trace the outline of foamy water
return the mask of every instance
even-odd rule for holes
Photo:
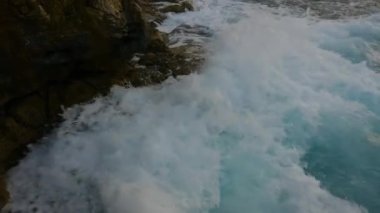
[[[376,47],[380,33],[380,15],[375,15],[365,18],[340,21],[314,20],[307,18],[295,18],[285,12],[256,5],[228,0],[214,1],[196,1],[198,11],[172,16],[160,28],[169,31],[182,23],[207,26],[215,32],[214,39],[208,46],[211,51],[201,73],[168,80],[159,86],[140,88],[114,87],[108,96],[96,99],[91,103],[74,107],[64,112],[65,122],[39,145],[33,146],[30,154],[9,173],[9,188],[12,199],[4,211],[61,213],[74,212],[145,213],[281,213],[325,213],[378,212],[380,195],[380,135],[380,76],[375,71],[371,56],[378,54]]]

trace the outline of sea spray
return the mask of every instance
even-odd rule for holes
[[[15,168],[10,172],[9,187],[12,198],[6,209],[24,212],[78,212],[149,213],[154,212],[177,213],[248,213],[253,212],[274,213],[367,212],[367,208],[376,213],[375,197],[379,194],[376,188],[352,184],[349,191],[329,178],[337,177],[332,171],[345,172],[338,177],[354,177],[364,183],[376,184],[376,181],[367,181],[363,175],[356,176],[359,167],[370,173],[373,179],[379,174],[370,172],[379,166],[379,157],[373,154],[380,148],[374,143],[379,133],[379,113],[376,106],[380,99],[380,76],[364,62],[360,63],[341,53],[337,39],[355,24],[371,25],[374,19],[370,18],[344,22],[336,21],[311,21],[307,19],[273,14],[273,9],[232,1],[220,1],[199,1],[204,4],[198,11],[172,17],[166,24],[178,25],[179,21],[200,22],[215,30],[215,39],[210,46],[213,50],[203,68],[201,73],[168,80],[161,85],[142,88],[130,88],[114,87],[108,96],[96,99],[91,103],[74,107],[64,113],[65,120],[56,131],[31,149],[31,153]],[[366,202],[357,198],[355,194],[369,192],[372,200]],[[358,160],[359,156],[369,155],[354,162],[343,162],[347,160]],[[368,164],[367,159],[373,159],[372,164]],[[344,182],[351,179],[337,179]],[[349,165],[355,165],[352,171]],[[321,167],[328,165],[332,168]]]

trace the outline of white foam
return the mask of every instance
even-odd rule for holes
[[[325,33],[323,24],[311,23],[307,20],[272,14],[263,8],[239,7],[240,2],[226,1],[198,1],[208,6],[196,13],[199,20],[220,26],[213,46],[215,53],[208,60],[201,74],[193,74],[176,80],[170,79],[159,86],[127,89],[115,86],[107,97],[99,98],[92,103],[70,109],[65,114],[65,121],[54,135],[50,136],[43,145],[35,146],[26,159],[10,173],[9,187],[12,198],[7,208],[24,211],[37,207],[42,212],[77,212],[148,213],[152,212],[173,213],[233,213],[265,212],[312,213],[329,212],[334,213],[367,212],[364,208],[354,203],[336,197],[320,187],[319,182],[304,172],[300,160],[304,150],[295,142],[290,146],[283,143],[286,136],[285,126],[301,123],[301,119],[313,128],[319,125],[321,114],[330,113],[363,122],[378,115],[366,103],[350,98],[351,91],[365,92],[379,101],[380,93],[379,77],[363,63],[355,64],[334,52],[320,48],[321,42],[328,42],[332,37]],[[169,20],[195,22],[188,13]],[[285,117],[292,111],[300,112],[301,117],[285,122]],[[334,35],[344,33],[345,29],[337,23]],[[229,6],[239,21],[230,19]]]

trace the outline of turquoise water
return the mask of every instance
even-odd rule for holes
[[[367,18],[368,21],[364,23],[360,21],[352,21],[352,23],[348,25],[344,23],[339,24],[339,30],[344,30],[337,34],[335,29],[336,24],[330,23],[326,23],[325,27],[327,28],[321,30],[330,36],[330,39],[322,43],[321,47],[328,50],[334,51],[353,62],[354,63],[365,63],[372,69],[380,73],[379,50],[380,52],[380,19],[379,15],[374,15]],[[326,27],[326,25],[330,25],[330,27]]]
[[[303,161],[307,163],[306,170],[309,174],[314,176],[321,181],[323,187],[325,187],[332,193],[337,196],[347,199],[365,206],[369,212],[378,212],[380,209],[380,172],[379,168],[380,162],[379,154],[380,148],[378,144],[374,144],[369,141],[367,133],[362,131],[361,126],[350,125],[340,118],[325,118],[326,123],[334,122],[334,126],[327,125],[321,126],[317,134],[310,140],[311,146],[307,152],[303,157]],[[372,125],[379,127],[380,123],[377,121]]]
[[[333,89],[347,100],[355,101],[364,105],[370,113],[374,113],[369,118],[363,119],[357,118],[353,115],[336,112],[332,114],[326,114],[321,116],[322,121],[316,132],[311,134],[311,137],[306,140],[309,145],[306,153],[302,158],[306,165],[305,169],[307,173],[314,176],[321,181],[323,187],[327,188],[333,194],[340,197],[360,204],[366,207],[369,212],[380,212],[380,176],[380,123],[379,119],[380,113],[380,101],[379,97],[369,92],[364,92],[358,89],[349,88],[347,85],[341,84]],[[322,47],[326,49],[337,53],[354,63],[364,63],[375,72],[379,71],[379,62],[377,57],[374,62],[372,56],[376,54],[379,55],[380,39],[380,16],[376,15],[367,18],[368,22],[362,22],[358,21],[351,24],[343,23],[339,26],[343,29],[343,33],[338,35],[331,32],[327,33],[333,38],[331,40],[322,43]]]
[[[4,211],[68,213],[66,212],[160,213],[338,213],[379,212],[380,184],[380,109],[380,77],[371,61],[377,57],[375,49],[370,50],[377,41],[379,15],[353,19],[329,21],[294,17],[286,11],[231,0],[207,1],[195,1],[198,11],[170,16],[161,29],[168,30],[184,23],[205,25],[215,32],[212,42],[205,44],[209,51],[200,73],[169,80],[158,86],[139,88],[114,87],[108,96],[66,110],[64,123],[38,145],[31,148],[31,153],[9,173],[9,189],[12,199]]]

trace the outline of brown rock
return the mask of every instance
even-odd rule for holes
[[[2,175],[11,167],[17,164],[19,159],[27,152],[27,145],[36,141],[50,130],[55,123],[59,121],[62,108],[91,100],[94,96],[106,93],[112,84],[116,83],[121,84],[128,82],[135,86],[159,83],[166,79],[171,73],[177,74],[186,73],[177,70],[179,63],[184,63],[184,59],[171,54],[167,46],[167,37],[155,29],[153,25],[148,20],[155,20],[148,17],[155,13],[159,20],[165,18],[148,6],[146,1],[142,0],[16,0],[7,1],[0,1],[0,154],[0,209],[8,197]],[[128,64],[130,56],[137,52],[141,53],[148,52],[141,59],[141,63],[147,65],[136,68]],[[193,9],[189,2],[182,2],[172,8],[166,8],[171,12],[179,12]]]
[[[12,104],[12,106],[8,111],[7,113],[21,124],[25,126],[25,127],[36,128],[36,129],[41,128],[48,122],[47,118],[46,109],[46,104],[44,99],[38,95],[36,94],[37,95],[32,95],[28,97],[26,97],[14,104]]]
[[[139,63],[145,65],[153,65],[158,63],[158,59],[157,55],[151,52],[148,53],[147,53],[140,59]]]
[[[180,13],[188,11],[193,11],[194,9],[192,5],[192,4],[187,1],[184,1],[180,3],[171,4],[159,10],[164,13],[172,12],[176,13]]]
[[[6,189],[6,187],[5,178],[2,176],[0,176],[0,211],[1,209],[6,203],[9,197],[9,195]]]
[[[149,9],[142,0],[16,0],[6,1],[0,1],[0,149],[0,175],[13,165],[24,155],[27,144],[37,141],[56,122],[60,119],[61,108],[88,101],[95,96],[106,92],[116,78],[122,78],[120,73],[128,75],[127,70],[120,71],[119,67],[129,61],[128,57],[137,52],[143,52],[149,47],[158,51],[166,48],[163,40],[146,19],[145,11]],[[0,188],[0,200],[7,196],[1,191],[5,188]]]
[[[164,52],[168,50],[168,48],[165,41],[164,37],[159,31],[155,30],[150,33],[148,44],[148,49],[149,51],[158,52]]]

